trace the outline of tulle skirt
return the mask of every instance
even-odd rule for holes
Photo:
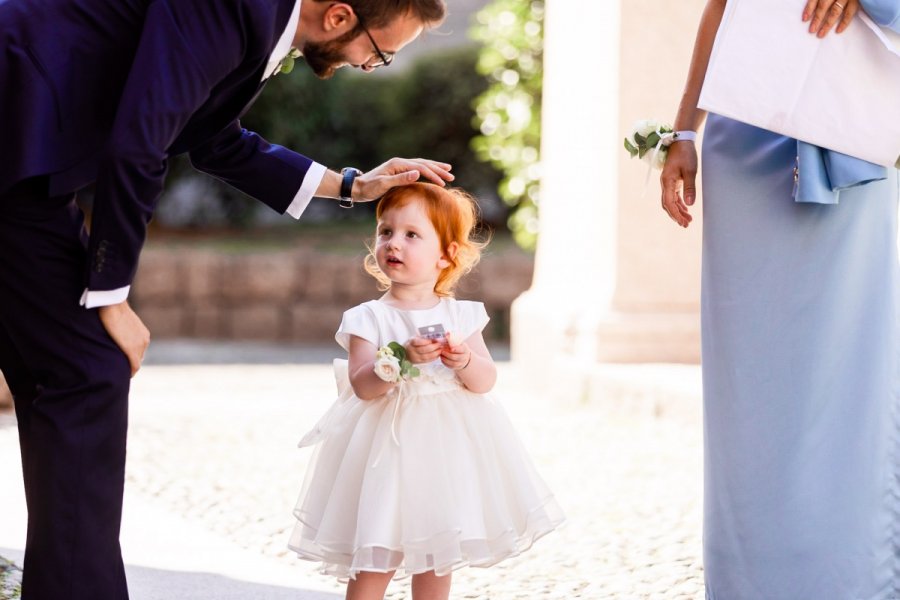
[[[345,364],[335,364],[340,397],[326,416],[301,444],[317,444],[294,514],[298,520],[288,546],[302,558],[323,562],[322,571],[344,580],[362,571],[395,572],[398,578],[432,570],[440,576],[464,565],[486,567],[522,552],[563,521],[562,513],[548,488],[537,473],[502,407],[491,396],[470,393],[454,382],[406,383],[401,391],[377,400],[363,401],[353,396],[346,379]]]

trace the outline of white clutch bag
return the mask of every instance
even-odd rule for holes
[[[801,21],[802,3],[782,0],[729,0],[713,48],[699,104],[705,110],[884,166],[900,166],[900,35],[876,24],[861,11],[847,30],[840,34],[831,33],[822,40],[808,32],[808,24]]]

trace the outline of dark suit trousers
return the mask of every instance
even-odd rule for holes
[[[0,197],[0,367],[12,391],[18,424],[28,516],[22,591],[23,600],[122,600],[128,597],[119,540],[124,478],[128,396],[130,371],[127,359],[106,333],[96,311],[80,307],[86,257],[83,217],[72,196],[47,198],[45,179],[36,179],[17,186]]]

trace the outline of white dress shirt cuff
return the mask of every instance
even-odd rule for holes
[[[292,202],[287,209],[286,213],[298,220],[314,196],[327,170],[326,166],[313,162],[307,171],[300,188]]]
[[[80,300],[80,305],[88,309],[122,303],[127,299],[130,289],[130,285],[113,290],[103,291],[91,291],[85,289]]]

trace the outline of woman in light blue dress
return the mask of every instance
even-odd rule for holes
[[[708,600],[887,600],[900,598],[900,280],[897,257],[898,171],[873,165],[712,114],[705,127],[703,154],[703,228],[702,317],[705,457],[704,564]],[[692,141],[674,142],[662,175],[664,209],[682,226],[689,225],[697,160]],[[726,0],[710,0],[703,16],[685,94],[674,129],[695,131],[704,118],[696,106],[711,47]],[[806,8],[798,1],[798,14],[820,8],[833,20],[811,26],[826,31],[859,8],[856,0],[810,0]],[[862,7],[880,24],[900,28],[900,0],[862,0]]]

